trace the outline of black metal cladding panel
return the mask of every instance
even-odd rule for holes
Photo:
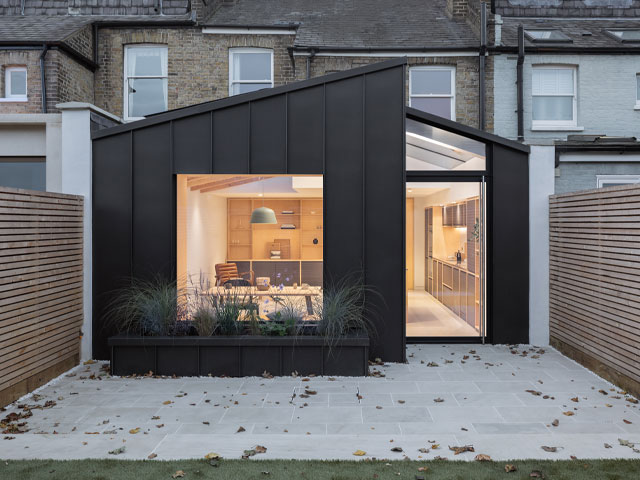
[[[174,202],[175,196],[170,154],[170,124],[166,123],[135,131],[133,139],[133,196],[132,200],[133,222],[133,253],[132,272],[134,277],[145,278],[159,274],[169,277],[175,275],[174,268],[175,258],[172,246],[175,235]]]
[[[287,110],[288,129],[287,142],[288,173],[303,174],[319,174],[323,172],[324,141],[324,86],[320,85],[299,91],[288,93]]]
[[[287,121],[286,94],[274,96],[252,102],[250,110],[251,125],[250,130],[250,173],[256,173],[282,174],[287,173],[287,140],[286,135]]]
[[[212,112],[213,118],[212,130],[213,134],[213,173],[226,174],[249,174],[249,117],[250,105],[246,103]]]
[[[529,333],[529,213],[528,155],[497,145],[493,145],[493,189],[492,209],[488,214],[492,215],[491,248],[490,255],[492,259],[491,272],[491,343],[528,343]]]
[[[373,286],[383,294],[384,301],[373,294],[368,300],[379,314],[377,332],[381,341],[373,341],[371,353],[374,357],[384,358],[390,361],[404,361],[404,291],[402,287],[405,278],[404,245],[404,163],[403,159],[404,129],[403,89],[397,87],[404,82],[403,69],[392,69],[370,74],[365,77],[365,165],[364,178],[365,232],[364,230],[365,246],[366,283]]]
[[[173,122],[173,153],[174,173],[187,174],[204,174],[211,173],[212,164],[211,159],[211,137],[212,133],[211,122],[211,113],[206,113],[175,120]]]
[[[110,357],[106,341],[108,333],[101,320],[105,305],[109,300],[108,293],[121,286],[122,279],[131,277],[131,180],[131,131],[121,134],[94,141],[93,166],[93,339],[93,350],[95,358],[105,359]]]
[[[324,239],[325,251],[324,256],[325,282],[363,268],[363,215],[364,209],[363,188],[364,176],[363,127],[363,77],[359,76],[326,85],[325,157],[324,198]]]

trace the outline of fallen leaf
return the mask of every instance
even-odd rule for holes
[[[608,444],[609,443],[604,443],[604,448],[610,449],[611,447],[612,449],[612,445]]]
[[[530,390],[525,390],[525,392],[529,393],[535,396],[539,396],[543,393],[535,390],[528,389]]]
[[[149,459],[153,459],[157,457],[157,454],[156,453],[151,453],[147,458]]]
[[[110,451],[107,453],[113,455],[118,455],[124,453],[125,453],[126,449],[125,445],[118,448]]]
[[[376,406],[376,409],[383,409],[383,407],[381,406]]]
[[[395,452],[403,452],[403,449],[400,447],[394,447],[390,449],[392,450],[390,451]]]
[[[172,476],[172,478],[182,478],[186,476],[185,472],[181,470],[177,470]]]
[[[240,426],[237,431],[236,433],[241,433],[246,431],[246,429],[244,427]]]
[[[438,367],[439,365],[435,362],[430,362],[426,364],[428,365],[426,366],[431,367]]]
[[[632,397],[627,397],[624,399],[630,403],[634,404],[638,404],[639,402],[638,400]]]
[[[444,399],[443,399],[439,397],[437,399],[436,397],[433,401],[437,403],[441,403],[444,402]]]
[[[422,447],[424,448],[420,448],[417,450],[421,453],[429,453],[430,449],[426,448]]]
[[[159,420],[160,418],[160,416],[153,416],[152,415],[151,420]]]
[[[569,416],[573,416],[576,414],[572,411],[566,411],[562,413],[564,414],[562,415]]]
[[[351,455],[358,456],[362,456],[366,455],[366,452],[362,450],[357,450]]]
[[[129,433],[132,434],[136,434],[140,432],[140,428],[138,427],[130,430],[129,429]]]
[[[489,455],[483,454],[479,454],[475,456],[475,460],[478,461],[492,461],[491,457]]]
[[[171,402],[173,401],[168,400],[161,403],[164,405],[168,405],[174,402]]]
[[[551,423],[552,426],[557,427],[559,425],[559,421],[558,419],[554,419]]]
[[[623,422],[626,424],[632,424],[632,422],[626,419],[623,419]]]
[[[221,459],[221,456],[217,453],[213,452],[210,452],[204,456],[205,459],[210,460],[216,460]]]
[[[434,444],[436,443],[432,444],[431,449],[434,450],[439,449],[440,447],[440,445],[438,444]]]
[[[405,400],[397,400],[397,403],[400,404],[405,404]]]
[[[475,452],[474,447],[471,445],[466,445],[462,446],[449,446],[449,450],[454,451],[454,455],[457,455],[466,452]]]
[[[576,403],[580,402],[579,401],[579,398],[578,397],[574,397],[570,399],[572,401]]]
[[[511,464],[506,464],[505,467],[505,472],[508,473],[517,471],[517,467],[515,465]]]
[[[96,360],[90,359],[88,360],[84,362],[83,361],[83,365],[89,365],[97,363]]]
[[[573,455],[570,455],[570,459],[573,460],[577,460],[577,457]]]
[[[599,390],[598,391],[598,392],[604,395],[608,395],[608,392],[604,391],[606,390],[601,389]]]
[[[308,389],[305,389],[305,394],[310,395],[316,395],[317,393],[317,391]]]
[[[158,424],[154,426],[156,426],[156,428],[163,428],[164,426],[164,424]]]
[[[544,451],[553,453],[557,452],[558,448],[559,447],[551,446],[541,446],[541,447]]]
[[[262,374],[262,376],[263,378],[272,379],[273,377],[274,376],[270,374],[270,373],[265,370]]]

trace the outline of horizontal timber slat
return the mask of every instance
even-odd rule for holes
[[[77,363],[80,353],[80,332],[83,322],[83,260],[84,198],[79,196],[0,187],[0,408],[59,374],[61,370]]]
[[[558,346],[562,351],[635,395],[640,395],[640,185],[619,186],[550,196],[549,202],[550,253],[549,298],[549,323],[551,343]]]

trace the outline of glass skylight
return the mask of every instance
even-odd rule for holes
[[[606,30],[606,32],[621,42],[625,43],[628,42],[634,42],[632,43],[640,42],[640,30]]]
[[[536,42],[573,42],[570,38],[561,32],[557,30],[525,30],[525,34],[531,41]]]

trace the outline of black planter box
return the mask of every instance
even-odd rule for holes
[[[258,376],[266,371],[273,375],[287,376],[296,371],[301,375],[366,376],[368,372],[369,338],[365,335],[346,336],[329,348],[322,337],[306,336],[265,337],[261,336],[225,336],[203,337],[196,336],[164,337],[118,335],[108,339],[111,355],[111,375],[144,374],[151,371],[158,375],[197,376],[227,376],[231,377]]]

